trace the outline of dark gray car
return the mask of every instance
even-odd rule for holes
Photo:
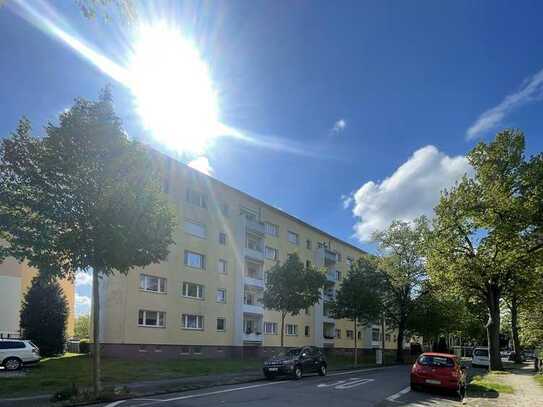
[[[315,372],[324,377],[327,371],[327,362],[322,352],[317,347],[307,347],[295,348],[287,350],[269,359],[264,362],[263,371],[265,377],[271,379],[280,375],[286,375],[291,376],[296,379],[300,379],[304,373]]]

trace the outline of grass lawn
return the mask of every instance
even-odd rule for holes
[[[514,390],[512,386],[505,384],[500,382],[499,376],[504,374],[508,374],[509,372],[494,372],[480,376],[480,375],[474,377],[468,386],[468,395],[475,395],[490,396],[497,393],[514,393]]]
[[[543,386],[543,374],[538,374],[534,376],[534,380],[539,384],[542,386]]]
[[[178,360],[153,362],[145,361],[107,359],[102,358],[102,379],[105,384],[109,383],[113,384],[201,375],[242,372],[248,370],[253,370],[261,368],[261,361],[257,360]],[[90,385],[91,369],[91,361],[88,355],[74,354],[66,354],[62,357],[44,358],[37,366],[25,369],[26,374],[16,377],[1,377],[6,372],[0,372],[0,397],[14,397],[29,394],[42,394],[53,393],[69,386],[73,383],[80,385]]]

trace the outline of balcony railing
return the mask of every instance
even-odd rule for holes
[[[259,235],[264,235],[265,233],[265,227],[264,223],[254,220],[246,219],[246,225],[247,231],[255,233]]]
[[[244,302],[243,307],[243,311],[244,313],[260,315],[264,313],[264,308],[262,304],[245,304]]]
[[[261,332],[244,332],[243,336],[243,340],[246,342],[262,342],[263,340],[263,336]]]
[[[264,280],[260,278],[245,276],[244,278],[244,282],[246,285],[255,287],[260,288],[264,288]]]

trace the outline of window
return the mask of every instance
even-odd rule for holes
[[[185,230],[185,232],[191,235],[204,239],[206,238],[206,226],[203,224],[195,222],[189,220],[185,220],[184,226]]]
[[[228,204],[224,203],[222,203],[220,209],[221,207],[221,212],[223,216],[228,217],[229,215],[229,208]]]
[[[352,257],[347,257],[346,260],[347,265],[350,267],[351,267],[354,261]]]
[[[265,222],[265,233],[272,236],[278,236],[278,225],[273,224],[268,222]]]
[[[222,232],[220,232],[219,235],[219,243],[222,245],[226,245],[226,234]]]
[[[311,261],[310,260],[306,260],[306,268],[310,268],[311,266]]]
[[[138,317],[138,326],[161,327],[165,327],[165,312],[155,311],[144,310],[140,310]]]
[[[305,326],[305,328],[304,333],[306,337],[309,337],[310,335],[310,328],[309,326]]]
[[[218,264],[218,273],[225,274],[227,273],[227,261],[222,259],[219,259]]]
[[[244,216],[247,220],[252,221],[256,221],[257,219],[257,215],[256,211],[243,207],[241,207],[240,210],[240,215]]]
[[[342,256],[340,252],[337,252],[336,256],[337,258],[337,262],[341,262],[342,260]]]
[[[147,291],[161,293],[166,293],[166,279],[143,274],[140,274],[140,284],[139,288],[142,290]]]
[[[354,339],[354,331],[352,330],[346,330],[346,337],[349,339]]]
[[[312,244],[311,240],[307,239],[306,242],[306,248],[310,250],[311,250],[312,246]]]
[[[203,299],[204,297],[204,286],[202,285],[192,283],[188,282],[183,282],[182,295],[186,297],[192,298]]]
[[[273,335],[277,335],[277,330],[278,324],[275,322],[264,322],[264,334]]]
[[[339,329],[335,329],[335,337],[338,339],[342,338],[341,337],[341,330]]]
[[[186,355],[190,354],[190,348],[185,346],[183,346],[182,348],[181,346],[180,354],[182,355]]]
[[[217,289],[216,294],[216,301],[221,303],[225,303],[226,301],[226,290],[224,289]]]
[[[205,269],[205,256],[201,254],[185,250],[185,265],[189,266],[190,267],[201,269]]]
[[[186,198],[187,202],[193,205],[203,208],[207,208],[207,200],[205,195],[201,193],[191,189],[187,189],[186,194]]]
[[[385,337],[386,342],[390,342],[391,340],[391,336],[390,334],[386,334]]]
[[[202,315],[184,314],[182,314],[182,326],[184,329],[188,329],[203,330],[203,326],[204,318]]]
[[[265,257],[272,260],[277,260],[278,256],[278,250],[274,248],[267,246],[266,245],[265,252]]]
[[[216,330],[219,331],[225,331],[225,319],[223,318],[217,318],[216,323]]]
[[[340,281],[342,276],[342,275],[341,271],[336,271],[335,273],[335,277],[336,281]]]
[[[247,239],[247,248],[260,252],[262,252],[262,244],[261,246],[262,239],[256,235],[255,235],[251,233],[247,233],[246,237]]]
[[[292,336],[296,336],[297,334],[297,325],[293,324],[286,324],[286,335]]]
[[[22,341],[0,341],[0,349],[24,349],[26,346],[24,342]]]
[[[201,355],[202,353],[202,348],[200,346],[196,346],[192,348],[192,353],[195,355]]]
[[[378,342],[380,339],[380,330],[377,328],[372,328],[372,341],[374,342]]]
[[[257,300],[256,294],[248,291],[247,291],[245,292],[244,293],[244,304],[251,305],[257,305],[258,301]]]
[[[439,356],[421,355],[418,359],[417,363],[423,366],[444,367],[454,367],[454,362],[452,358],[445,357]]]
[[[294,232],[290,231],[288,231],[288,241],[293,244],[298,244],[298,234]]]

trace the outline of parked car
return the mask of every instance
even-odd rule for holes
[[[465,395],[466,377],[465,368],[460,365],[459,358],[455,355],[443,353],[431,352],[427,352],[419,356],[412,367],[410,384],[412,390],[419,391],[425,388],[437,388],[445,390],[458,392],[461,398]]]
[[[523,360],[530,361],[535,360],[536,355],[534,350],[525,350],[522,352]]]
[[[38,347],[28,340],[4,339],[0,339],[0,365],[6,369],[11,371],[20,369],[23,365],[27,365],[39,362],[40,356]]]
[[[291,376],[296,379],[300,379],[304,373],[316,372],[321,376],[325,376],[327,372],[327,362],[322,352],[317,347],[301,347],[291,349],[283,352],[269,359],[264,362],[263,371],[266,378],[270,379],[280,375],[286,375]]]
[[[472,363],[472,367],[489,367],[489,351],[487,347],[476,347],[473,352]]]

